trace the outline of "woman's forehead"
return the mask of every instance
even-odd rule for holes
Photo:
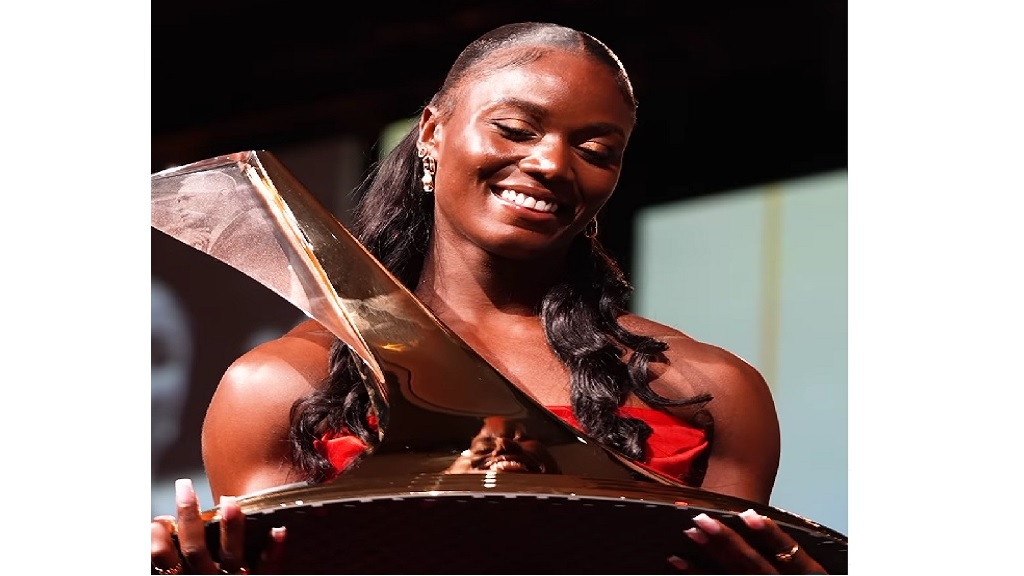
[[[479,69],[465,78],[459,89],[462,93],[460,100],[475,107],[500,104],[508,102],[537,102],[538,107],[555,99],[571,100],[578,107],[586,106],[607,109],[615,113],[625,115],[624,122],[631,123],[632,110],[621,90],[615,70],[586,52],[547,47],[542,51],[526,47],[504,49],[477,64]]]

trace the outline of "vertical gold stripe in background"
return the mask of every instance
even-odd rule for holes
[[[782,265],[783,203],[782,188],[777,185],[769,185],[765,193],[762,250],[762,271],[760,301],[759,369],[770,387],[774,388],[778,379],[780,314],[781,275]]]

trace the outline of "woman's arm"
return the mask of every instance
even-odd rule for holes
[[[709,368],[709,376],[716,384],[713,400],[707,406],[714,419],[714,440],[702,488],[719,493],[731,495],[763,504],[768,504],[775,480],[780,458],[780,429],[774,403],[769,387],[758,371],[744,361],[725,351],[721,351],[721,360]]]

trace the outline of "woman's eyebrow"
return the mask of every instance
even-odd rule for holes
[[[510,96],[499,98],[488,107],[494,109],[505,107],[509,107],[519,109],[525,111],[530,115],[542,119],[550,115],[547,109],[533,102],[516,97]]]
[[[590,133],[597,135],[598,134],[606,134],[610,133],[619,135],[625,138],[626,134],[623,128],[616,124],[608,122],[594,122],[596,123],[589,124],[584,131]]]
[[[543,119],[549,115],[549,111],[544,107],[533,102],[516,97],[502,97],[494,103],[492,107],[497,108],[503,106],[518,108],[539,119]],[[617,124],[610,122],[595,122],[587,125],[584,131],[597,134],[614,133],[626,138],[626,133],[624,129]]]

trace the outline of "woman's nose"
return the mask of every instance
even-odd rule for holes
[[[553,135],[548,135],[533,145],[528,155],[520,161],[520,166],[523,171],[537,175],[545,179],[569,179],[571,175],[571,169],[570,146],[562,139]]]

